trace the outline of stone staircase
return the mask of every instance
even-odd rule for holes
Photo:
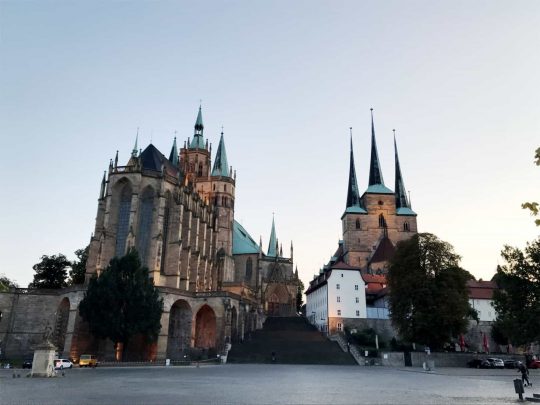
[[[526,397],[526,400],[532,402],[536,402],[540,403],[540,394],[535,394],[537,393],[533,394],[533,397]]]
[[[254,332],[241,343],[234,343],[228,355],[227,363],[268,363],[291,364],[321,364],[352,365],[357,364],[352,356],[341,349],[337,343],[329,340],[302,317],[268,317],[262,329]],[[272,353],[275,353],[275,361],[272,360]]]

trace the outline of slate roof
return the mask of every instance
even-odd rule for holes
[[[380,241],[375,251],[371,257],[369,261],[371,263],[375,263],[387,261],[392,258],[395,253],[395,247],[387,236],[384,236]]]
[[[229,169],[226,152],[224,141],[223,133],[221,133],[221,137],[219,143],[218,149],[216,155],[213,168],[211,175],[214,176],[220,176],[229,177]]]
[[[147,148],[141,153],[140,157],[143,169],[161,172],[161,167],[163,162],[165,169],[166,173],[172,176],[178,176],[178,168],[172,165],[169,161],[153,144],[149,144]]]

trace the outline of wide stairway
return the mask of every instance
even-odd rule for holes
[[[234,343],[228,355],[227,363],[263,363],[296,364],[328,364],[351,365],[357,364],[350,354],[343,352],[337,343],[330,341],[319,332],[302,317],[268,317],[262,329],[257,331],[246,337],[243,343]],[[272,360],[272,353],[275,353],[275,361]]]

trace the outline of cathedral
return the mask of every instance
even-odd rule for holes
[[[358,187],[351,134],[350,149],[350,162],[347,195],[345,210],[341,218],[343,235],[337,249],[328,262],[314,277],[306,292],[306,314],[311,323],[315,324],[320,330],[331,333],[342,330],[345,325],[355,325],[359,319],[389,319],[385,300],[386,292],[386,275],[389,261],[393,256],[397,243],[408,239],[417,233],[416,213],[412,210],[409,198],[406,192],[400,166],[396,142],[394,134],[395,164],[395,186],[393,191],[385,185],[378,154],[373,117],[371,110],[371,151],[367,189],[361,194]]]
[[[60,355],[77,359],[83,353],[94,353],[104,360],[118,356],[110,341],[99,341],[90,335],[87,326],[78,313],[78,306],[89,280],[104,271],[112,258],[122,256],[131,248],[135,248],[165,303],[158,342],[148,342],[142,337],[133,339],[125,350],[128,359],[139,360],[169,359],[179,360],[191,355],[226,354],[229,344],[242,340],[245,334],[260,327],[267,316],[290,316],[296,314],[296,298],[299,285],[298,271],[293,269],[293,246],[291,241],[289,257],[285,257],[272,220],[268,249],[263,252],[262,239],[257,244],[245,228],[235,220],[235,199],[236,173],[228,163],[223,131],[212,163],[212,146],[205,137],[200,106],[192,135],[179,149],[175,138],[167,158],[152,144],[140,151],[136,143],[124,165],[119,162],[118,151],[103,176],[99,195],[95,227],[90,243],[84,286],[75,286],[45,294],[28,289],[22,299],[0,296],[0,313],[14,317],[13,325],[25,325],[22,335],[0,330],[4,350],[14,354],[27,355],[45,327],[44,320],[29,320],[28,315],[34,305],[51,314],[56,346]],[[10,306],[15,300],[21,308]]]

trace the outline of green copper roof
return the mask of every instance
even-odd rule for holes
[[[369,180],[368,185],[370,186],[378,184],[384,186],[382,171],[380,165],[377,148],[375,135],[373,115],[373,109],[371,109],[371,130],[372,134],[371,141],[371,154],[370,165]]]
[[[258,245],[244,228],[235,220],[233,223],[233,254],[259,254],[259,247]]]
[[[173,146],[172,146],[169,158],[169,160],[174,166],[178,166],[178,153],[176,141],[176,137],[174,137],[174,139]]]
[[[201,107],[200,105],[196,121],[194,128],[194,136],[189,146],[190,149],[205,149],[205,143],[203,133],[204,127],[202,119],[202,114]]]
[[[376,184],[374,185],[370,185],[365,192],[365,193],[378,194],[394,194],[394,192],[386,187],[386,186],[380,184]]]
[[[395,135],[395,131],[394,133],[395,160],[395,186],[396,208],[410,208],[410,204],[408,200],[401,172],[399,161],[397,146]]]
[[[272,225],[270,238],[269,243],[267,256],[274,257],[278,256],[277,255],[277,240],[276,235],[274,217],[272,220]]]
[[[396,213],[397,215],[416,216],[418,215],[410,208],[408,207],[397,208]]]
[[[227,160],[226,151],[224,141],[223,132],[222,132],[213,168],[211,175],[214,176],[220,176],[229,177],[229,168]]]
[[[347,209],[352,208],[357,208],[365,212],[363,208],[358,189],[357,179],[356,177],[354,159],[352,138],[352,134],[351,132],[350,145],[350,161],[349,180],[348,185],[347,200],[346,205]]]

